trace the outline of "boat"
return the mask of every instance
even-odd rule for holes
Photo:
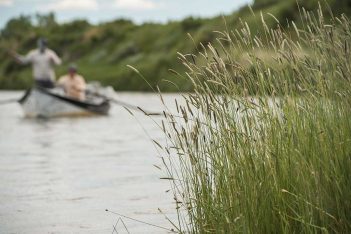
[[[77,100],[66,96],[61,88],[48,89],[40,87],[33,87],[25,92],[24,96],[19,100],[19,102],[23,109],[24,113],[26,117],[39,117],[48,118],[55,117],[72,116],[70,117],[79,116],[104,115],[108,114],[110,107],[110,103],[109,99],[105,95],[101,95],[97,92],[87,92],[86,97],[84,101]]]

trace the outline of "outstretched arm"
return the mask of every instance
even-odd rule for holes
[[[28,64],[31,60],[31,53],[30,53],[25,56],[23,56],[19,54],[14,51],[12,51],[12,50],[8,52],[10,56],[14,58],[18,63],[23,64]]]

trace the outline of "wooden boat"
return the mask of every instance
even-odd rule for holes
[[[47,89],[39,87],[34,87],[29,89],[19,101],[24,111],[25,117],[41,117],[48,118],[52,117],[69,116],[79,116],[102,115],[107,115],[109,111],[110,107],[110,101],[105,97],[101,95],[97,95],[87,94],[86,101],[81,101],[67,97],[66,97],[61,89]]]

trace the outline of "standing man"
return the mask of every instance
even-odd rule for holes
[[[29,52],[26,56],[23,56],[13,52],[12,55],[19,63],[23,64],[27,64],[31,63],[33,70],[33,75],[36,85],[45,88],[53,88],[54,86],[55,78],[54,65],[61,65],[61,60],[53,50],[47,48],[47,41],[43,38],[39,38],[37,42],[38,46],[38,49],[33,50]]]

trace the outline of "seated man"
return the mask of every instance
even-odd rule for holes
[[[59,78],[58,83],[59,86],[63,87],[67,96],[71,98],[73,98],[82,101],[85,99],[85,95],[86,85],[84,78],[81,75],[77,74],[77,68],[75,65],[71,64],[68,70],[68,74],[63,76]]]

